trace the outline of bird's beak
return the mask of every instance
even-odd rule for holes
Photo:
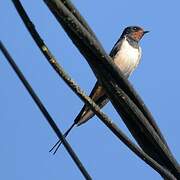
[[[144,31],[143,34],[149,33],[151,31]]]

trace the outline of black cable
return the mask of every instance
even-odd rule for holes
[[[86,29],[93,37],[93,38],[97,39],[97,38],[94,32],[93,31],[82,16],[81,15],[77,9],[71,2],[72,1],[66,0],[62,0],[62,2],[68,9],[77,19]]]

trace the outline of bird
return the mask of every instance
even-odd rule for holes
[[[140,41],[145,34],[149,32],[150,31],[145,31],[142,27],[136,26],[127,26],[123,31],[120,37],[111,50],[109,55],[120,70],[123,74],[125,78],[128,78],[131,74],[137,67],[139,64],[141,58],[142,52],[141,48],[139,44]],[[83,124],[93,117],[96,114],[86,105],[85,104],[79,113],[76,117],[73,123],[70,127],[64,134],[63,136],[66,137],[73,128],[73,127],[82,125]],[[101,108],[105,106],[108,102],[109,101],[108,96],[107,96],[105,91],[98,81],[97,81],[95,85],[90,94],[90,98]],[[49,152],[53,151],[54,148],[57,147],[56,148],[53,154],[55,154],[59,148],[62,143],[60,139],[50,150]]]

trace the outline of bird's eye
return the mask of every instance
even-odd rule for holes
[[[137,28],[138,27],[133,27],[133,31],[134,29],[136,32]]]

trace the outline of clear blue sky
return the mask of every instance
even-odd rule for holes
[[[179,129],[180,125],[179,111],[180,93],[180,65],[179,50],[180,34],[179,9],[180,3],[178,0],[166,1],[149,1],[137,0],[121,1],[117,0],[111,1],[98,1],[94,0],[82,1],[75,0],[73,1],[99,38],[105,49],[109,52],[115,42],[119,37],[124,27],[131,25],[139,25],[152,32],[145,36],[141,43],[143,51],[142,60],[139,67],[130,78],[130,80],[134,87],[141,96],[153,114],[169,145],[177,160],[180,162],[180,133]],[[54,180],[68,180],[73,179],[80,180],[84,179],[63,146],[54,157],[48,152],[51,146],[56,142],[57,138],[53,131],[46,122],[43,116],[0,52],[0,124],[0,167],[1,171],[0,175],[0,179],[4,179],[29,180],[33,179]],[[83,104],[57,75],[48,64],[28,33],[17,13],[11,1],[1,0],[0,5],[0,20],[1,24],[0,33],[0,38],[5,44],[21,69],[47,108],[62,130],[65,130],[73,121],[79,110]],[[95,180],[106,179],[135,179],[158,180],[162,178],[152,169],[136,156],[122,143],[95,117],[91,121],[79,128],[75,128],[68,138],[69,141],[91,175]],[[88,94],[96,81],[90,68],[84,59],[66,35],[53,16],[42,1],[23,0],[22,2],[33,22],[47,44],[65,70],[70,74]],[[103,110],[130,136],[122,121],[114,110],[110,103]]]

